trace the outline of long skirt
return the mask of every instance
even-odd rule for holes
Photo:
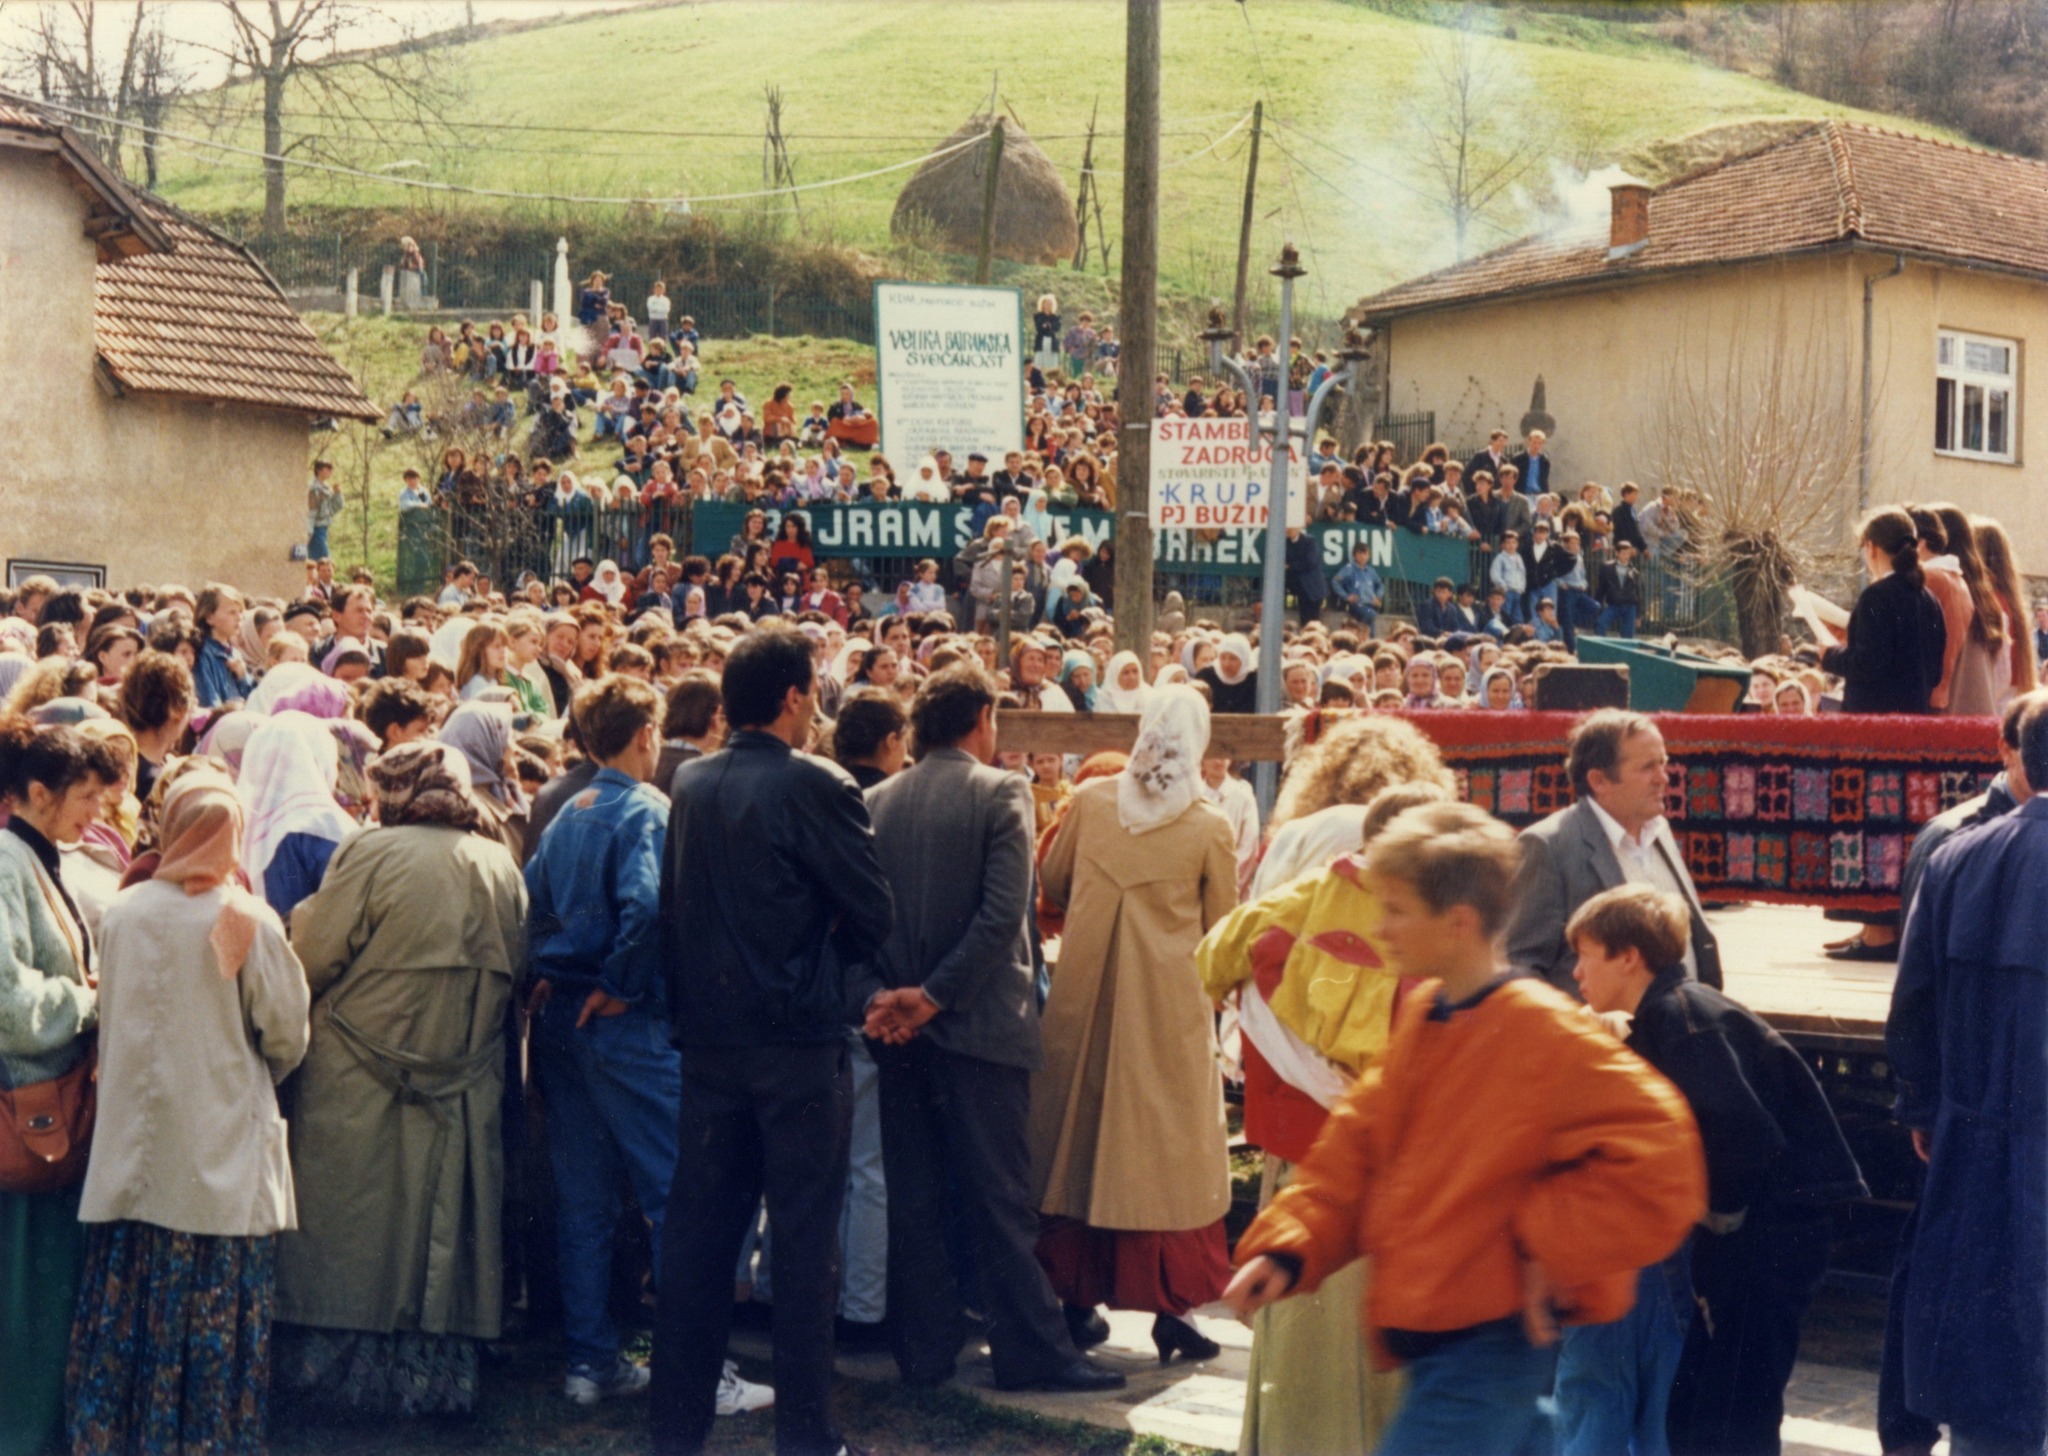
[[[275,1294],[275,1242],[272,1237],[197,1236],[130,1220],[89,1226],[86,1265],[73,1326],[68,1374],[71,1442],[77,1456],[118,1451],[136,1456],[204,1451],[211,1456],[260,1456],[265,1449],[270,1377],[270,1337]]]
[[[0,1194],[0,1456],[33,1456],[62,1447],[65,1369],[78,1290],[85,1263],[86,1229],[77,1220],[80,1190],[75,1188],[34,1195]]]
[[[1089,1307],[1105,1304],[1114,1308],[1178,1316],[1218,1299],[1232,1276],[1223,1221],[1185,1231],[1142,1231],[1099,1229],[1069,1217],[1044,1217],[1036,1252],[1054,1290],[1065,1304]]]
[[[338,1330],[280,1323],[276,1341],[277,1391],[279,1400],[323,1414],[411,1417],[471,1413],[475,1410],[479,1373],[479,1341],[471,1336]]]

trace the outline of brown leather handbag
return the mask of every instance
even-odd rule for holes
[[[39,1194],[70,1187],[84,1179],[96,1113],[96,1050],[89,1050],[79,1063],[59,1077],[0,1092],[0,1191],[15,1194]]]

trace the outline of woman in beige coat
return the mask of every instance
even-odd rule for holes
[[[1096,1343],[1107,1334],[1095,1305],[1152,1311],[1159,1357],[1213,1358],[1218,1349],[1182,1317],[1218,1296],[1230,1276],[1222,1220],[1230,1202],[1226,1130],[1211,1003],[1195,969],[1194,949],[1206,931],[1236,906],[1236,854],[1229,820],[1203,797],[1199,765],[1209,737],[1209,708],[1199,694],[1183,685],[1156,692],[1146,707],[1130,764],[1121,774],[1080,786],[1041,867],[1043,894],[1067,912],[1063,945],[1042,1021],[1045,1061],[1032,1087],[1030,1135],[1035,1197],[1045,1222],[1038,1253],[1064,1303],[1078,1345]]]
[[[506,1013],[521,953],[526,890],[510,852],[489,833],[461,755],[447,744],[426,739],[387,752],[369,770],[382,821],[337,850],[320,889],[295,913],[293,938],[314,998],[310,1049],[291,1091],[291,1157],[299,1198],[299,1230],[279,1242],[278,1290],[280,1390],[363,1414],[467,1413],[476,1398],[478,1343],[500,1335],[501,1090],[504,1078]]]

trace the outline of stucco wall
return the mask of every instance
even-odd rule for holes
[[[1460,449],[1479,449],[1495,424],[1516,434],[1537,374],[1544,376],[1558,481],[1569,489],[1587,480],[1660,484],[1674,455],[1674,423],[1700,414],[1673,399],[1689,389],[1701,400],[1757,387],[1773,358],[1799,375],[1782,392],[1810,402],[1821,433],[1837,442],[1850,468],[1842,519],[1854,516],[1854,460],[1860,428],[1862,278],[1889,268],[1890,258],[1851,255],[1768,264],[1587,293],[1442,311],[1394,320],[1387,347],[1389,413],[1434,410],[1438,437]],[[2048,517],[2028,489],[2030,427],[2048,431],[2048,387],[2028,365],[2027,339],[2048,337],[2048,291],[2022,280],[1912,264],[1903,275],[1876,285],[1873,365],[1875,399],[1870,500],[1948,499],[2004,521],[2030,574],[2048,573]],[[1934,355],[1936,327],[1962,328],[2021,340],[2020,460],[2016,467],[1938,457],[1933,450]]]
[[[0,391],[0,437],[8,441],[0,471],[0,556],[104,564],[110,584],[229,581],[261,593],[285,594],[304,582],[304,568],[287,560],[291,544],[304,538],[307,424],[298,416],[132,395],[113,399],[93,378],[93,245],[82,232],[84,202],[52,161],[40,154],[0,151],[0,354],[19,372],[17,385]]]

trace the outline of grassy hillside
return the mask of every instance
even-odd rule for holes
[[[456,143],[350,141],[349,123],[308,112],[287,118],[291,136],[315,130],[341,142],[327,150],[362,167],[475,187],[625,197],[733,192],[762,186],[763,86],[781,85],[790,153],[802,183],[858,173],[920,156],[987,100],[992,82],[1074,187],[1091,107],[1102,109],[1095,154],[1112,241],[1119,227],[1124,8],[1098,0],[723,0],[595,17],[452,46],[440,53],[462,97]],[[1428,23],[1342,0],[1175,0],[1163,20],[1163,280],[1171,290],[1227,293],[1235,249],[1248,128],[1219,139],[1262,93],[1269,102],[1254,255],[1267,259],[1292,235],[1310,268],[1305,305],[1330,315],[1363,293],[1451,259],[1450,229],[1433,204],[1414,116],[1437,104],[1431,55],[1447,33]],[[1548,159],[1471,239],[1479,250],[1534,225],[1562,179],[1658,140],[1741,119],[1829,114],[1827,103],[1702,63],[1621,27],[1519,7],[1495,13],[1500,34],[1484,43],[1514,129],[1539,135]],[[885,249],[891,205],[908,171],[804,196],[808,227],[860,248]],[[301,204],[529,209],[570,224],[592,207],[429,195],[380,182],[295,173],[291,198]],[[161,190],[196,211],[255,210],[262,196],[257,163],[176,147]],[[205,98],[169,125],[202,133],[220,98]],[[700,203],[697,210],[738,219],[756,205]],[[261,140],[253,124],[220,136],[252,148]],[[597,135],[590,127],[692,135]]]

